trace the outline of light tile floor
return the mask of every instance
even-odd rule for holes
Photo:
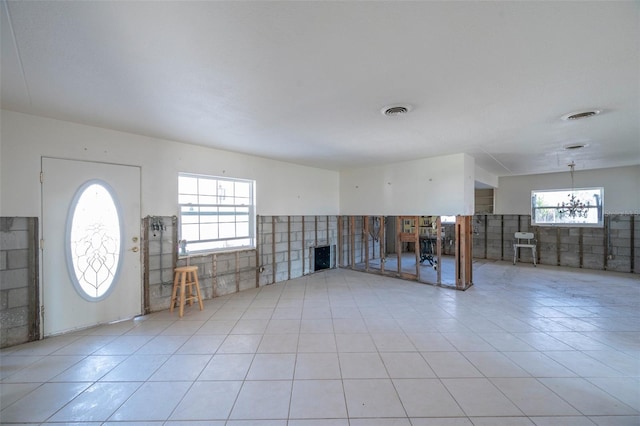
[[[206,301],[204,311],[188,307],[183,319],[167,311],[1,350],[0,424],[151,425],[312,426],[557,425],[640,425],[640,279],[635,275],[497,262],[474,262],[475,286],[463,292],[348,270],[334,270]]]

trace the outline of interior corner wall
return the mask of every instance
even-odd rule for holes
[[[575,171],[574,176],[575,187],[604,187],[604,204],[605,214],[640,214],[640,165],[633,166],[579,171]],[[533,175],[503,177],[499,178],[499,185],[495,192],[495,214],[523,214],[527,215],[531,213],[531,190],[566,189],[571,188],[571,179],[569,171],[568,172]]]
[[[464,153],[446,156],[427,158],[374,167],[347,170],[340,173],[340,210],[342,215],[376,215],[387,216],[410,215],[472,215],[474,199],[474,159]]]
[[[0,115],[0,216],[40,217],[40,184],[41,156],[140,166],[142,171],[142,216],[152,215],[171,216],[177,214],[177,176],[179,172],[186,172],[256,180],[256,212],[260,215],[336,215],[339,211],[339,172],[308,167],[247,155],[84,125],[1,110]]]
[[[475,168],[475,181],[485,186],[485,188],[491,187],[492,188],[497,188],[499,184],[499,180],[498,176],[491,173],[481,168],[476,165]]]

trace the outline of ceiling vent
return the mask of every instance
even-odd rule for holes
[[[594,116],[600,114],[601,110],[586,110],[584,111],[579,111],[566,114],[561,117],[562,120],[569,121],[577,120],[586,118]]]
[[[381,111],[383,115],[388,116],[397,116],[406,114],[411,111],[411,106],[407,105],[390,105],[392,106],[387,106],[382,109]]]
[[[569,144],[564,146],[563,148],[566,150],[576,150],[581,149],[587,146],[587,144],[583,143],[576,143],[572,144]]]

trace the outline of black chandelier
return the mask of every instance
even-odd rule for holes
[[[558,204],[559,212],[560,217],[568,216],[572,218],[587,218],[590,206],[588,200],[586,203],[577,198],[574,189],[574,173],[575,163],[572,161],[568,166],[570,167],[571,181],[571,192],[568,196],[570,201]]]

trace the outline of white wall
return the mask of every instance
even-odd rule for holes
[[[0,115],[0,216],[40,216],[40,184],[39,177],[42,156],[141,166],[142,175],[142,215],[177,215],[177,173],[184,172],[218,175],[256,180],[257,198],[257,213],[261,215],[339,215],[338,172],[300,166],[257,157],[82,125],[1,110]]]
[[[481,168],[476,165],[475,168],[475,179],[476,183],[481,183],[483,188],[490,188],[488,187],[494,188],[498,187],[499,181],[499,177]]]
[[[575,171],[574,176],[575,187],[604,187],[604,208],[606,214],[640,214],[640,166],[630,166],[617,168]],[[561,173],[507,177],[500,178],[498,187],[495,192],[495,214],[530,214],[530,199],[532,190],[550,189],[562,189],[571,188],[571,179],[569,171]]]
[[[374,167],[344,171],[340,173],[340,199],[341,213],[345,215],[466,215],[473,214],[474,200],[474,162],[472,158],[464,154],[422,159]]]

